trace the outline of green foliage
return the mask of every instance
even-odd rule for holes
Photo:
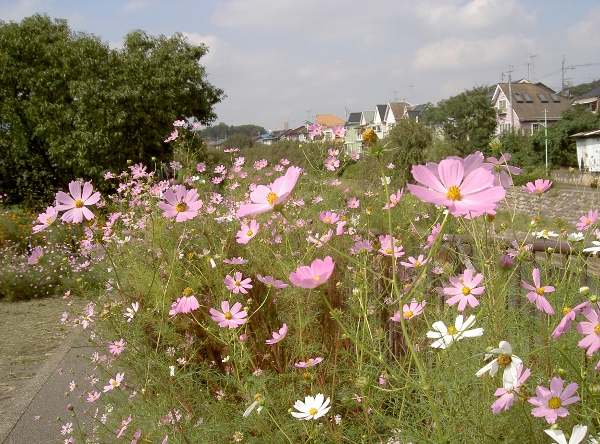
[[[431,130],[424,124],[412,119],[401,119],[393,127],[385,141],[387,147],[392,150],[389,156],[395,167],[393,175],[399,179],[399,183],[403,186],[408,182],[412,182],[412,177],[411,170],[413,165],[425,163],[426,151],[430,146],[433,138]]]
[[[492,105],[488,93],[490,88],[486,86],[481,86],[466,91],[460,94],[441,101],[435,106],[428,104],[425,111],[424,121],[433,127],[434,131],[439,128],[443,133],[445,138],[459,155],[464,156],[479,151],[486,153],[488,149],[488,145],[496,128],[496,112]]]
[[[242,134],[235,134],[227,138],[228,139],[224,143],[219,146],[223,149],[232,148],[251,148],[253,144],[252,143],[252,137]]]
[[[570,87],[568,91],[572,97],[577,97],[600,86],[600,79],[593,81],[589,83],[585,83]]]
[[[241,134],[250,137],[256,136],[267,132],[264,127],[250,124],[242,125],[238,126],[228,125],[222,122],[218,123],[220,124],[208,127],[199,132],[200,137],[204,140],[211,140],[226,139],[234,135]]]
[[[171,157],[169,145],[160,142],[173,130],[172,123],[174,119],[193,118],[206,124],[217,118],[211,108],[223,98],[223,92],[206,82],[205,69],[197,63],[208,49],[203,45],[193,46],[181,35],[152,37],[141,31],[135,31],[127,35],[122,49],[112,49],[97,37],[71,31],[64,19],[51,20],[47,15],[35,15],[18,22],[0,23],[0,120],[0,192],[7,193],[7,203],[21,203],[28,207],[39,208],[50,202],[56,188],[64,188],[72,178],[91,179],[100,189],[105,185],[101,175],[108,169],[125,168],[127,160],[149,164],[152,157],[165,160]]]

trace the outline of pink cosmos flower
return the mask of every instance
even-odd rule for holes
[[[562,319],[551,335],[553,339],[558,339],[561,335],[570,331],[572,321],[574,321],[577,316],[583,309],[587,307],[591,307],[590,301],[587,301],[578,305],[572,309],[566,306],[563,310],[564,315]]]
[[[181,127],[184,126],[185,122],[185,120],[176,120],[173,122],[173,126],[177,127]]]
[[[414,299],[408,304],[403,304],[403,311],[402,315],[404,319],[409,320],[416,316],[420,315],[423,311],[427,303],[426,301],[418,302]],[[390,319],[395,322],[400,322],[400,311],[398,310]]]
[[[249,261],[241,257],[235,257],[233,258],[229,259],[225,259],[224,258],[223,263],[234,265],[243,265],[249,262]]]
[[[594,211],[589,210],[587,217],[583,215],[580,219],[580,223],[579,221],[576,225],[576,228],[581,231],[584,231],[588,229],[595,224],[598,219],[599,212],[598,210]]]
[[[370,253],[372,251],[373,247],[371,241],[367,239],[363,239],[356,242],[355,243],[351,249],[351,253],[354,254]]]
[[[402,245],[396,245],[396,239],[391,238],[390,235],[380,235],[379,239],[381,246],[378,252],[379,252],[386,256],[400,257],[406,254],[404,253]]]
[[[586,353],[589,357],[600,348],[600,317],[598,311],[594,308],[590,306],[583,309],[583,315],[587,318],[589,322],[581,322],[577,325],[577,329],[580,334],[588,335],[586,337],[579,341],[578,345],[582,348],[588,348]]]
[[[315,123],[308,126],[309,134],[311,136],[317,136],[321,135],[322,131],[322,125],[320,124]]]
[[[94,391],[95,392],[90,392],[88,393],[87,402],[91,402],[90,403],[97,401],[96,400],[100,398],[101,394],[100,392]]]
[[[495,391],[494,396],[500,397],[491,406],[493,413],[498,414],[503,410],[508,410],[513,405],[514,401],[515,393],[519,393],[520,388],[531,374],[530,368],[523,371],[523,364],[521,363],[518,368],[517,373],[517,377],[513,384],[504,384],[504,386],[499,388]]]
[[[177,139],[179,135],[178,131],[176,128],[170,135],[167,139],[164,140],[164,143],[168,143],[169,142]]]
[[[36,219],[42,224],[36,225],[32,228],[33,233],[37,233],[43,231],[55,221],[58,213],[54,207],[48,206],[45,213],[41,213]]]
[[[391,194],[390,197],[390,202],[385,204],[382,210],[386,210],[393,207],[397,205],[401,198],[403,194],[403,189],[399,189],[395,194]]]
[[[432,170],[432,166],[415,165],[412,169],[413,178],[425,186],[411,184],[407,185],[410,192],[421,200],[439,205],[446,206],[451,214],[455,216],[464,216],[468,218],[479,216],[485,213],[495,213],[496,203],[505,197],[505,189],[500,186],[494,186],[494,175],[483,168],[479,167],[475,168],[467,174],[468,170],[472,168],[467,159],[447,158],[440,162],[436,170]]]
[[[318,364],[323,361],[323,357],[316,357],[315,359],[311,358],[306,361],[307,362],[302,361],[295,363],[295,367],[300,368],[306,368],[314,366]]]
[[[282,327],[279,330],[279,332],[272,332],[273,339],[269,339],[265,341],[267,345],[272,345],[277,343],[284,339],[287,333],[288,329],[287,325],[284,323]]]
[[[432,230],[431,234],[427,237],[428,244],[422,249],[426,250],[432,247],[439,232],[441,228],[441,224],[439,223],[433,227]]]
[[[87,182],[83,184],[79,181],[73,181],[69,183],[70,196],[62,191],[58,191],[56,195],[56,200],[59,204],[55,208],[56,211],[68,210],[60,217],[64,222],[81,223],[84,217],[88,220],[92,220],[95,216],[85,205],[95,205],[100,199],[100,192],[92,193],[93,189],[91,182]]]
[[[360,200],[358,199],[353,197],[353,198],[348,199],[347,204],[348,208],[358,208],[360,204]]]
[[[511,175],[519,175],[522,171],[520,168],[513,166],[507,164],[511,157],[510,153],[503,153],[498,160],[494,157],[488,157],[487,162],[482,165],[485,169],[492,172],[495,177],[494,185],[500,185],[506,188],[513,185]]]
[[[242,224],[241,230],[237,232],[236,237],[236,241],[241,244],[246,244],[254,237],[255,237],[260,226],[256,221],[257,220],[252,220],[249,225],[247,224]]]
[[[217,322],[220,327],[236,328],[246,322],[247,314],[246,310],[242,310],[242,305],[240,302],[236,302],[230,309],[229,301],[223,301],[221,304],[222,313],[212,307],[210,310],[211,317],[213,321]]]
[[[339,159],[335,158],[337,157],[330,156],[325,159],[324,164],[327,170],[331,171],[335,171],[339,166],[340,164]]]
[[[250,193],[250,198],[253,203],[241,205],[237,212],[237,217],[241,217],[260,214],[273,209],[280,204],[282,204],[292,191],[301,173],[301,169],[293,166],[288,168],[285,175],[276,179],[273,183],[267,186],[263,185],[257,185],[255,189]]]
[[[326,256],[323,260],[319,259],[315,259],[310,266],[301,266],[294,272],[290,273],[289,278],[293,285],[303,288],[312,289],[322,284],[329,279],[333,271],[335,263],[330,256]]]
[[[400,264],[407,268],[418,268],[424,265],[428,262],[429,262],[429,259],[424,259],[424,255],[419,255],[417,259],[416,259],[412,256],[408,257],[408,262],[400,262]]]
[[[535,303],[537,307],[540,311],[545,312],[551,315],[554,314],[554,310],[550,304],[544,296],[544,294],[555,291],[555,288],[552,286],[541,286],[540,279],[540,271],[538,267],[533,270],[533,276],[534,286],[528,283],[523,280],[522,284],[524,288],[530,291],[526,296],[531,303]]]
[[[192,296],[183,296],[179,298],[174,302],[172,304],[171,309],[169,312],[169,316],[174,316],[178,314],[178,313],[182,313],[186,314],[190,312],[199,308],[199,302],[195,296],[191,295]]]
[[[321,221],[327,224],[335,224],[340,220],[339,216],[335,213],[330,211],[327,211],[319,213],[319,217]]]
[[[206,164],[202,162],[201,162],[197,164],[196,168],[197,172],[201,173],[206,171]]]
[[[565,417],[569,415],[568,411],[564,406],[569,405],[580,400],[580,397],[572,396],[578,388],[578,384],[574,382],[569,384],[563,391],[564,381],[559,377],[553,377],[550,384],[550,390],[540,385],[536,389],[536,397],[529,398],[529,402],[536,407],[532,409],[531,415],[539,418],[544,417],[549,424],[555,424],[557,417]]]
[[[122,381],[124,377],[124,373],[117,373],[115,378],[113,379],[111,378],[108,385],[104,387],[104,388],[103,392],[107,392],[114,389],[115,388],[120,386]]]
[[[250,283],[252,278],[243,279],[242,272],[235,272],[233,277],[227,275],[224,281],[227,289],[231,291],[235,294],[241,293],[248,294],[247,289],[254,287]]]
[[[195,218],[199,209],[203,206],[203,201],[198,199],[198,193],[196,189],[187,190],[184,185],[175,185],[175,192],[171,188],[164,192],[163,197],[169,203],[159,202],[158,207],[164,211],[163,216],[166,218],[171,218],[175,217],[176,222],[181,222]]]
[[[120,339],[119,341],[109,342],[109,352],[114,355],[119,355],[125,350],[126,346],[124,339]]]
[[[340,125],[335,125],[337,126],[333,126],[332,131],[335,137],[344,137],[346,133],[346,129],[344,127]]]
[[[34,265],[38,263],[40,259],[43,255],[43,250],[39,245],[32,250],[31,254],[28,258],[28,264],[30,265]]]
[[[265,284],[265,285],[272,286],[277,289],[281,289],[289,287],[289,285],[280,280],[276,280],[274,277],[270,276],[264,276],[264,277],[259,274],[255,275],[259,281]]]
[[[550,188],[553,183],[549,180],[536,179],[534,183],[530,182],[522,186],[523,189],[537,195],[540,195]]]
[[[450,282],[454,287],[448,287],[443,290],[444,294],[453,296],[445,302],[450,306],[458,303],[458,310],[463,312],[468,303],[473,308],[479,305],[479,300],[473,295],[482,295],[486,286],[478,287],[483,279],[483,275],[479,273],[473,277],[473,270],[467,268],[462,276],[457,277],[450,277]]]

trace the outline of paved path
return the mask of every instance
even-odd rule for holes
[[[61,425],[70,421],[77,427],[71,412],[66,407],[70,402],[80,414],[85,408],[85,399],[77,399],[77,388],[69,397],[69,382],[74,380],[80,388],[90,383],[82,378],[90,370],[89,359],[85,359],[80,356],[90,356],[94,349],[87,341],[87,335],[77,328],[72,332],[48,359],[38,373],[29,382],[12,405],[10,411],[0,417],[0,441],[4,444],[56,444],[64,442],[65,436],[60,435]],[[58,372],[62,368],[62,375]]]

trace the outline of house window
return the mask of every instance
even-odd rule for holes
[[[532,123],[531,126],[531,134],[533,134],[537,131],[542,128],[542,124],[538,123]]]
[[[510,132],[511,126],[511,124],[509,123],[500,123],[499,128],[501,134],[508,132]]]
[[[498,101],[497,107],[499,113],[506,113],[507,105],[507,100],[503,99],[499,100]]]

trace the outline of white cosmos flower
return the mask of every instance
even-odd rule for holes
[[[534,232],[532,233],[535,237],[547,239],[551,237],[557,237],[559,236],[558,233],[552,232],[554,231],[543,230],[539,232]]]
[[[427,337],[433,339],[438,339],[430,345],[431,347],[444,349],[452,343],[466,337],[477,337],[483,335],[484,329],[480,328],[469,330],[467,330],[475,324],[475,316],[471,315],[467,320],[463,322],[463,316],[460,315],[456,318],[454,326],[447,327],[442,321],[438,321],[432,324],[432,328],[436,331],[431,331],[427,332]]]
[[[545,433],[549,435],[553,440],[560,444],[577,444],[581,443],[586,436],[587,430],[587,426],[579,425],[574,425],[572,433],[568,443],[565,437],[563,432],[559,430],[545,430]]]
[[[576,242],[583,241],[585,236],[583,233],[579,232],[574,232],[576,233],[571,233],[567,236],[567,240],[572,242]]]
[[[495,376],[501,366],[504,368],[503,378],[504,388],[508,386],[512,387],[517,380],[518,368],[522,364],[522,360],[517,356],[512,354],[512,346],[506,341],[501,341],[499,344],[499,348],[495,348],[485,355],[485,360],[489,359],[494,355],[499,355],[498,357],[480,369],[475,375],[479,377],[489,371],[490,376]]]
[[[291,412],[291,415],[296,418],[305,420],[316,419],[325,415],[330,410],[331,406],[328,406],[330,402],[330,398],[324,399],[324,395],[319,393],[314,398],[311,396],[306,396],[304,402],[297,400],[294,405],[294,408],[299,412]]]
[[[600,252],[600,242],[598,241],[592,241],[592,245],[593,244],[596,246],[583,249],[583,252],[590,252],[595,253]]]

